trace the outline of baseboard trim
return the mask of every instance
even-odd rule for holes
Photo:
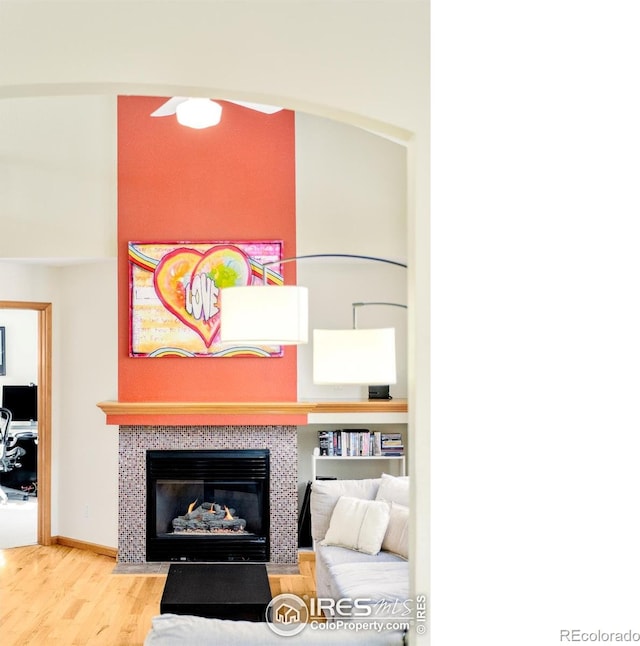
[[[51,536],[51,544],[55,544],[67,547],[89,551],[98,554],[117,559],[117,548],[109,547],[75,539],[62,536]],[[315,561],[315,553],[312,551],[302,550],[298,552],[299,561]]]
[[[88,551],[113,558],[117,558],[117,548],[113,548],[62,536],[52,536],[51,539],[52,544],[56,544],[64,546]]]

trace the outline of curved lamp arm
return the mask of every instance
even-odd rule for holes
[[[341,258],[358,259],[385,263],[406,268],[408,266],[404,263],[384,258],[364,255],[335,253],[323,253],[319,254],[310,254],[286,258],[268,262],[263,264],[263,279],[265,286],[267,283],[267,276],[266,267],[270,266],[299,260],[315,258]]]
[[[372,305],[385,306],[392,306],[407,309],[407,305],[398,303],[390,302],[381,302],[378,301],[374,302],[356,302],[352,303],[352,313],[353,329],[357,329],[357,308],[359,307]]]

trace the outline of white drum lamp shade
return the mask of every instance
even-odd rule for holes
[[[330,330],[314,329],[313,334],[313,383],[319,385],[344,384],[355,384],[382,385],[395,384],[397,380],[396,369],[395,328],[385,328],[383,329],[352,329]]]
[[[220,290],[220,339],[225,344],[248,345],[295,345],[308,343],[308,288],[297,286],[280,286],[252,285],[250,286],[224,288]]]

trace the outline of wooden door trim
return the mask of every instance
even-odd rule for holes
[[[52,391],[51,387],[52,373],[52,304],[41,302],[0,301],[0,309],[11,309],[32,310],[38,312],[38,445],[37,453],[38,503],[37,537],[38,544],[47,546],[52,544],[51,532],[51,409]]]

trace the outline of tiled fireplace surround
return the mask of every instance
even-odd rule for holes
[[[295,566],[298,560],[297,543],[297,426],[119,426],[119,495],[118,564],[144,564],[146,560],[146,518],[139,511],[146,508],[146,450],[204,449],[270,449],[270,563]]]

